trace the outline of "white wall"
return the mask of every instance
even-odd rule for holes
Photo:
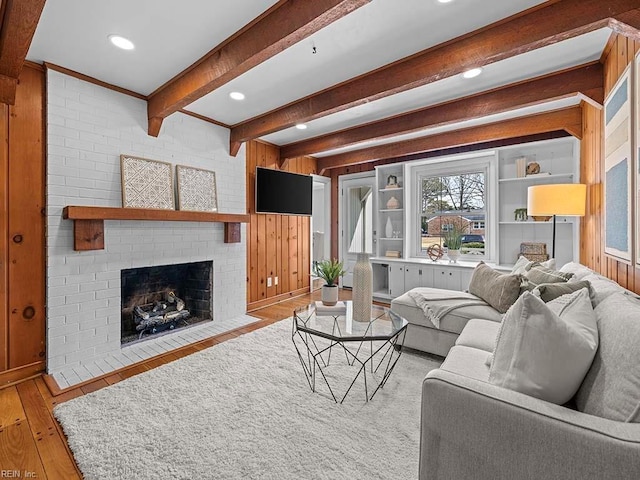
[[[228,154],[229,133],[227,129],[178,113],[165,119],[158,139],[147,135],[146,102],[54,71],[48,70],[47,75],[48,152],[47,163],[47,341],[48,372],[52,373],[67,367],[85,364],[120,350],[120,269],[207,260],[214,261],[214,320],[231,318],[246,312],[246,228],[242,227],[242,244],[223,244],[223,223],[105,221],[105,249],[85,252],[73,251],[72,221],[62,219],[62,207],[69,205],[121,206],[120,153],[208,169],[216,171],[219,211],[226,213],[246,213],[244,147],[235,159]]]

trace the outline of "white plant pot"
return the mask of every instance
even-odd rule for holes
[[[338,300],[338,296],[339,290],[337,285],[330,286],[326,285],[322,285],[321,299],[323,304],[327,306],[333,306],[337,304]]]
[[[456,263],[458,259],[460,256],[460,250],[453,250],[449,249],[447,252],[447,255],[451,263]]]

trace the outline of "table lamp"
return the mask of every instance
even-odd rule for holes
[[[552,257],[555,258],[556,229],[556,216],[584,216],[586,205],[586,185],[582,184],[549,184],[547,185],[538,185],[528,187],[528,194],[527,207],[528,215],[535,216],[553,216],[553,230]]]

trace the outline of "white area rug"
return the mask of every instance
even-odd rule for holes
[[[291,320],[284,321],[223,343],[90,394],[59,405],[54,412],[63,427],[77,462],[86,479],[271,479],[275,480],[362,479],[416,479],[418,470],[420,401],[422,379],[428,371],[439,366],[437,361],[404,352],[384,388],[369,402],[365,404],[363,384],[356,385],[343,404],[335,404],[328,394],[311,393],[291,340]],[[353,378],[353,367],[338,367],[332,375],[336,381]]]

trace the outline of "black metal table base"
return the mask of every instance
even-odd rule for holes
[[[359,377],[363,377],[365,396],[366,401],[371,400],[374,396],[385,384],[402,354],[402,347],[407,329],[401,330],[386,340],[354,340],[347,338],[339,340],[332,340],[322,339],[329,344],[317,345],[320,338],[311,333],[297,330],[295,320],[293,324],[292,339],[306,378],[312,391],[316,393],[316,384],[319,373],[330,392],[334,401],[338,404],[338,399],[324,371],[330,366],[332,349],[337,348],[343,350],[347,364],[358,369],[354,377],[339,403],[343,403]],[[358,346],[355,353],[346,346],[348,345]],[[379,380],[373,375],[383,369]],[[339,327],[336,321],[333,328],[339,332]],[[370,374],[366,373],[369,366]],[[365,348],[368,343],[369,348]]]

